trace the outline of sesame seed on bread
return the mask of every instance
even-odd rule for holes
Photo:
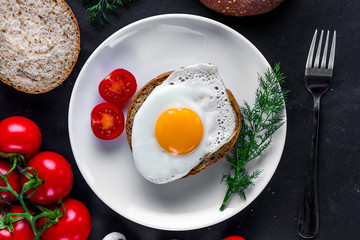
[[[229,140],[214,152],[207,154],[200,163],[189,172],[185,177],[199,173],[217,162],[225,156],[231,149],[235,143],[238,137],[241,125],[241,119],[240,110],[235,98],[232,94],[230,90],[226,89],[227,94],[232,108],[235,114],[236,120],[236,125],[233,134]],[[133,99],[127,113],[126,126],[125,128],[128,142],[131,150],[132,150],[132,139],[131,141],[132,133],[132,129],[134,118],[137,112],[140,108],[145,100],[156,87],[164,82],[168,78],[172,71],[162,74],[148,82],[144,87],[142,87]]]
[[[70,8],[64,0],[8,0],[1,3],[0,7],[0,80],[20,91],[34,94],[47,92],[53,89],[62,83],[68,76],[71,72],[77,60],[80,49],[80,33],[78,24],[76,19]]]

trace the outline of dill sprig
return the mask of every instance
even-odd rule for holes
[[[109,22],[108,18],[106,14],[109,13],[114,14],[118,14],[118,8],[121,7],[126,7],[128,2],[130,2],[133,0],[84,0],[85,5],[90,7],[86,9],[91,12],[91,13],[88,18],[90,19],[93,24],[97,27],[102,27],[107,23]]]
[[[219,210],[223,211],[227,203],[231,196],[235,193],[245,200],[246,198],[245,189],[254,184],[254,180],[258,178],[262,170],[257,170],[249,174],[246,170],[246,164],[250,161],[260,156],[268,147],[272,141],[272,136],[284,123],[285,100],[287,96],[288,91],[282,89],[280,85],[284,82],[285,76],[280,71],[280,65],[278,62],[273,69],[268,69],[264,76],[258,76],[259,86],[256,90],[255,95],[255,102],[252,108],[245,100],[243,106],[240,106],[241,116],[241,128],[238,139],[232,149],[226,157],[227,161],[231,164],[229,172],[224,174],[222,178],[222,182],[226,182],[228,188],[222,204]]]

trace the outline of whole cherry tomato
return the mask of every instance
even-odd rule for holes
[[[65,208],[65,212],[63,216],[59,219],[57,223],[53,225],[45,231],[40,237],[44,240],[64,240],[62,239],[71,240],[87,240],[90,234],[92,225],[90,213],[85,205],[79,201],[71,198],[67,198],[62,202]],[[46,220],[45,218],[39,218],[39,225],[42,226]]]
[[[110,103],[101,103],[94,108],[91,113],[91,127],[93,132],[95,136],[103,140],[111,140],[116,138],[120,136],[124,129],[124,116],[122,110],[117,105]]]
[[[6,176],[9,183],[12,189],[19,194],[20,192],[20,181],[17,175],[18,173],[16,169],[14,169],[11,173]],[[0,159],[0,174],[5,175],[11,168],[8,161],[3,159]],[[16,198],[12,193],[3,191],[0,191],[0,196],[9,202],[13,202]],[[6,185],[5,181],[1,179],[0,180],[0,186],[5,187]],[[4,206],[7,205],[4,201],[0,201],[0,206]]]
[[[24,155],[28,159],[33,156],[39,151],[41,144],[42,140],[42,136],[39,127],[31,120],[27,118],[18,116],[14,116],[5,119],[0,122],[0,153],[19,153]]]
[[[136,80],[134,76],[128,71],[124,69],[117,69],[112,71],[109,75],[102,80],[99,85],[99,92],[102,97],[108,102],[116,104],[123,103],[129,99],[135,93],[137,86]]]
[[[230,236],[223,239],[224,240],[245,240],[245,239],[239,236]]]
[[[8,231],[9,230],[5,228],[1,230],[0,231],[0,239],[3,240],[33,240],[35,236],[32,229],[30,224],[27,219],[22,219],[13,223],[13,229],[14,229],[12,233]],[[19,205],[13,205],[11,211],[13,213],[24,213],[24,212],[23,208]],[[3,217],[1,213],[0,212],[0,217]]]
[[[57,203],[60,198],[63,199],[68,195],[71,190],[73,183],[73,173],[71,167],[69,163],[64,157],[59,154],[54,152],[47,151],[45,152],[41,152],[36,155],[28,161],[25,167],[33,167],[36,171],[40,179],[44,180],[44,183],[39,185],[37,190],[34,195],[29,198],[32,202],[39,204],[46,205]],[[22,173],[20,180],[22,186],[30,180]],[[35,190],[31,189],[24,194],[29,195]],[[26,171],[33,174],[32,170]]]

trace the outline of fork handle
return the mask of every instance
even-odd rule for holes
[[[305,188],[303,197],[301,202],[297,226],[298,230],[298,234],[302,237],[308,239],[316,237],[319,231],[319,215],[318,192],[318,175],[317,171],[318,143],[319,124],[320,106],[320,96],[314,96],[314,111],[313,126],[312,141],[310,158],[309,158],[307,166]]]

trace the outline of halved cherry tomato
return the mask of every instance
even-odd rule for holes
[[[20,181],[17,175],[18,172],[15,168],[11,173],[6,176],[9,183],[12,189],[19,194],[20,192]],[[11,168],[8,161],[3,159],[0,159],[0,174],[5,175]],[[14,201],[16,198],[12,193],[4,191],[0,191],[0,196],[10,203]],[[6,187],[5,181],[1,179],[0,182],[0,186]],[[0,206],[3,206],[7,205],[4,201],[0,201]]]
[[[58,240],[62,239],[71,240],[87,240],[90,234],[92,225],[91,216],[89,211],[85,205],[81,202],[75,199],[68,198],[63,201],[65,211],[64,215],[58,219],[57,223],[56,223],[46,230],[44,232],[41,236],[41,239],[46,240]],[[46,220],[46,218],[39,218],[39,225],[42,226]]]
[[[112,71],[109,75],[102,80],[99,85],[99,92],[103,99],[111,103],[117,104],[122,103],[126,101],[131,98],[131,96],[135,93],[137,86],[136,80],[134,76],[128,71],[124,69],[117,69]]]
[[[94,107],[91,113],[91,127],[93,132],[95,136],[103,140],[111,140],[116,138],[120,136],[124,129],[124,116],[122,111],[119,106],[111,103],[102,103]]]
[[[18,116],[14,116],[5,119],[0,122],[0,153],[19,153],[24,155],[28,159],[33,156],[39,151],[41,144],[42,140],[42,136],[39,127],[31,120],[27,118]]]
[[[26,163],[25,167],[31,167],[35,169],[40,179],[44,180],[44,183],[40,184],[36,192],[29,199],[33,202],[38,204],[47,205],[57,203],[60,198],[63,199],[68,195],[72,188],[73,184],[73,174],[70,163],[61,155],[57,153],[49,151],[39,153],[32,158]],[[20,178],[21,183],[22,187],[29,180],[23,173]],[[31,189],[24,194],[28,196],[35,191]],[[26,170],[31,174],[33,174],[33,170]]]
[[[245,240],[245,239],[239,236],[230,236],[223,239],[224,240]]]

